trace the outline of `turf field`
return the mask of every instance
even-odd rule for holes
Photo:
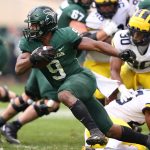
[[[57,113],[53,113],[50,115],[46,116],[26,125],[19,131],[18,137],[20,140],[22,144],[17,146],[16,145],[8,144],[3,137],[1,137],[0,150],[81,150],[81,148],[84,143],[83,137],[84,127],[75,119],[67,108],[63,105],[61,105],[60,111]],[[11,89],[19,94],[23,91],[23,85],[17,84],[19,85],[9,85],[10,89]],[[1,109],[5,108],[7,104],[1,103],[0,102],[0,107]],[[147,128],[143,125],[144,132],[147,132]]]
[[[43,118],[33,122],[23,127],[20,131],[18,135],[19,135],[19,138],[22,143],[22,144],[18,146],[14,146],[9,144],[7,144],[7,142],[2,139],[3,141],[2,145],[0,147],[3,147],[4,149],[5,150],[80,150],[82,145],[83,145],[83,127],[75,120],[70,118],[66,118],[66,120],[64,117],[60,118],[57,117],[56,120],[53,116],[52,118],[48,117],[49,118]]]
[[[80,150],[82,146],[84,143],[83,137],[84,127],[75,119],[67,108],[63,105],[62,104],[60,111],[57,113],[52,113],[52,114],[39,119],[23,127],[19,132],[18,137],[20,140],[22,144],[18,146],[10,144],[9,145],[1,135],[1,137],[0,150],[11,150]],[[9,88],[19,94],[23,91],[24,85],[17,84],[15,85],[9,85]],[[0,103],[0,107],[1,109],[6,107],[8,105],[5,103]]]

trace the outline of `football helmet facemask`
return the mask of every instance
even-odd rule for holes
[[[119,0],[95,0],[96,8],[98,12],[99,13],[105,18],[111,19],[115,14],[118,8],[118,4],[119,6],[118,1]],[[108,8],[109,6],[109,10]]]
[[[145,9],[140,9],[142,10],[137,10],[134,14],[130,19],[128,25],[129,30],[133,43],[138,46],[142,46],[147,45],[150,41],[150,11]]]
[[[30,39],[38,39],[45,34],[49,33],[47,32],[52,32],[56,30],[57,28],[57,15],[52,8],[45,6],[40,6],[38,7],[37,7],[33,9],[28,13],[27,18],[24,22],[28,24],[28,26],[27,28],[23,30],[23,33],[26,39],[27,37],[28,41]]]

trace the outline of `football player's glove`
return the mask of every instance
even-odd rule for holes
[[[30,60],[33,65],[33,67],[36,66],[41,63],[46,62],[48,63],[50,61],[54,58],[55,54],[55,49],[51,46],[43,46],[36,48],[32,53],[30,57]]]
[[[113,21],[109,19],[106,19],[103,23],[103,30],[108,36],[112,36],[116,31],[117,33],[118,28],[116,23]]]
[[[119,54],[119,56],[123,61],[134,62],[136,60],[136,56],[134,52],[132,50],[128,49],[127,49],[123,51]]]
[[[129,100],[130,100],[136,96],[136,92],[132,89],[127,89],[125,85],[123,84],[122,84],[118,87],[118,91],[119,90],[121,95],[120,96],[120,101],[123,103],[128,101]]]

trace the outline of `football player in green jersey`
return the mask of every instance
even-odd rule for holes
[[[35,70],[30,74],[26,87],[25,93],[13,100],[13,105],[11,102],[7,109],[1,114],[0,119],[0,126],[4,125],[5,123],[17,113],[26,109],[26,113],[27,112],[31,109],[27,108],[29,106],[28,103],[30,103],[30,99],[34,100],[39,98],[38,97],[45,99],[45,94],[41,93],[40,96],[38,96],[32,95],[36,92],[39,93],[39,91],[43,91],[43,86],[44,88],[44,90],[50,93],[49,89],[46,89],[48,84],[46,80],[42,79],[44,80],[40,81],[42,74],[41,75],[37,69]],[[85,28],[83,24],[81,23],[84,23],[87,16],[88,10],[93,1],[94,0],[80,0],[76,1],[72,0],[65,0],[61,5],[58,11],[58,16],[60,16],[56,19],[59,19],[58,24],[58,26],[62,27],[73,26],[76,28],[77,28],[77,24],[79,28],[78,27],[78,31],[80,30],[81,32],[85,31]],[[24,113],[21,116],[22,119],[21,122],[19,118],[18,120],[20,121],[22,125],[26,123],[28,123],[22,120],[28,120],[28,117],[29,115],[25,116]],[[11,143],[20,143],[19,140],[15,139],[9,140],[9,139],[7,140]],[[71,22],[72,20],[76,20],[77,21],[76,24],[71,25],[73,24]],[[57,106],[58,109],[58,103],[56,103],[54,109]],[[23,99],[23,104],[20,103],[21,99]],[[36,82],[40,83],[40,87],[39,84],[35,83],[35,80],[37,80]],[[33,93],[31,89],[35,89]],[[31,114],[33,111],[28,112]],[[23,107],[24,104],[27,107]],[[20,109],[20,107],[22,107],[24,108]],[[34,115],[34,116],[38,116],[39,115]],[[54,99],[54,100],[56,99],[52,98],[50,99]],[[34,117],[32,115],[30,115],[30,116]],[[16,134],[15,137],[17,137]],[[19,100],[19,104],[18,102]],[[19,106],[19,110],[18,108]]]
[[[98,128],[106,135],[111,138],[115,138],[122,141],[136,143],[144,145],[150,148],[150,136],[137,133],[126,127],[122,126],[114,125],[103,107],[93,96],[93,94],[96,88],[96,82],[95,77],[92,72],[80,66],[76,57],[76,49],[83,50],[92,50],[109,55],[120,57],[124,60],[127,60],[131,57],[133,57],[129,50],[125,52],[120,54],[117,50],[110,45],[106,43],[99,41],[95,41],[91,39],[87,38],[81,38],[77,32],[70,27],[59,29],[57,28],[57,24],[56,13],[49,7],[44,6],[40,6],[35,8],[28,13],[28,18],[24,21],[28,23],[28,28],[24,30],[24,37],[20,41],[20,48],[22,52],[18,58],[16,64],[15,70],[17,74],[22,74],[28,70],[33,67],[37,67],[45,76],[52,86],[50,91],[56,92],[56,95],[59,101],[66,105],[70,109],[73,114],[85,127],[89,129],[91,136],[87,141],[88,144],[101,143],[105,143],[105,138],[103,134],[98,130]],[[13,128],[17,126],[22,126],[18,123],[13,125]],[[47,64],[43,61],[47,60]]]
[[[88,12],[93,1],[94,0],[64,0],[57,11],[58,17],[57,16],[58,22],[58,27],[61,28],[67,27],[69,26],[74,28],[80,33],[84,33],[88,31],[88,30],[85,24],[85,19],[87,18]],[[84,51],[77,53],[78,59],[81,65],[84,61],[85,60],[86,52]]]
[[[1,56],[0,61],[0,73],[1,75],[2,71],[6,64],[8,59],[8,51],[6,45],[5,45],[3,40],[0,36],[0,58]],[[11,100],[9,99],[16,97],[16,94],[12,91],[8,90],[6,86],[0,86],[0,102],[7,102]]]
[[[65,0],[60,6],[57,12],[58,16],[58,26],[59,28],[63,28],[69,26],[70,22],[73,20],[75,20],[79,22],[85,23],[85,20],[88,14],[88,10],[89,10],[91,5],[93,1],[94,0]]]

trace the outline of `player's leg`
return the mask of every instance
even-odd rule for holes
[[[134,150],[132,149],[142,150],[146,150],[146,147],[143,146],[138,144],[128,143],[119,141],[115,139],[110,138],[109,137],[108,142],[105,147],[107,147],[109,149],[121,149],[119,150],[124,149],[122,150],[126,149],[130,150],[130,149]],[[112,116],[110,116],[110,117],[113,122],[114,123],[116,124],[125,126],[130,127],[126,122],[121,119],[116,118]],[[104,148],[104,145],[102,148],[102,146],[98,144],[94,145],[90,146],[92,145],[88,145],[85,143],[85,150],[88,146],[88,148],[92,148],[97,149]],[[86,140],[90,135],[89,131],[86,129],[85,128],[84,136],[85,140],[86,142]]]
[[[90,97],[94,92],[96,88],[96,81],[92,73],[88,71],[83,71],[82,73],[74,75],[67,79],[63,85],[59,88],[58,92],[58,96],[59,100],[65,104],[72,112],[75,117],[90,131],[91,135],[87,142],[93,144],[96,142],[105,143],[106,141],[105,137],[97,127],[97,126],[93,120],[87,109],[82,101],[83,101]]]
[[[56,102],[50,99],[51,100],[44,100],[38,101],[26,108],[26,109],[18,118],[18,119],[10,123],[6,123],[2,128],[1,131],[2,133],[5,137],[8,142],[14,144],[20,144],[20,142],[17,138],[17,134],[18,132],[21,128],[23,126],[29,122],[30,122],[36,119],[45,115],[47,115],[51,112],[56,112],[58,110],[59,106],[59,102]]]
[[[8,90],[8,88],[4,86],[1,86],[0,89],[0,101],[3,102],[8,102],[12,99],[13,99],[18,95],[16,93],[10,90]]]
[[[1,127],[10,119],[20,112],[25,110],[30,104],[31,103],[31,99],[24,93],[20,96],[16,97],[16,98],[11,100],[11,101],[5,110],[1,113],[0,118],[0,127]]]
[[[143,73],[139,74],[141,73],[137,74],[137,81],[139,85],[139,86],[143,86],[141,87],[145,89],[150,89],[150,83],[149,82],[150,78],[150,74],[148,71],[147,73]]]
[[[16,140],[15,141],[16,143],[20,143],[17,139],[17,133],[16,135],[17,130],[16,128],[12,128],[14,129],[14,132],[11,133],[9,129],[7,128],[7,124],[6,122],[20,112],[25,110],[32,102],[32,101],[25,93],[23,94],[21,95],[23,96],[18,97],[13,100],[13,102],[11,102],[1,115],[0,120],[1,125],[1,129],[0,129],[2,134],[3,134],[4,136],[6,131],[8,135],[11,135],[12,134]],[[18,124],[17,127],[18,128],[19,128]]]
[[[12,99],[10,103],[6,109],[1,113],[0,118],[0,127],[2,127],[7,121],[20,112],[25,110],[28,105],[28,103],[32,102],[30,100],[30,99],[34,99],[39,96],[39,92],[37,87],[37,83],[36,79],[34,75],[34,72],[32,71],[27,81],[25,88],[25,94],[24,92],[21,96],[14,98],[16,99]]]
[[[20,112],[25,110],[33,101],[31,100],[34,100],[39,97],[39,92],[37,86],[37,82],[33,72],[32,71],[27,81],[25,88],[25,94],[24,92],[21,96],[14,98],[16,99],[12,99],[10,103],[6,109],[2,113],[0,117],[0,126],[1,128],[2,126],[1,131],[4,135],[7,129],[3,125],[10,119]],[[14,135],[15,139],[17,139],[17,135],[16,132],[17,131],[13,132],[13,137]],[[12,133],[7,132],[10,134]]]
[[[22,126],[38,118],[44,116],[42,115],[47,115],[51,112],[56,112],[59,108],[59,103],[57,99],[57,93],[52,87],[44,76],[38,71],[34,71],[34,76],[36,79],[36,85],[34,82],[34,86],[32,85],[32,91],[29,87],[31,87],[26,85],[26,90],[28,94],[33,95],[35,92],[33,87],[35,86],[36,86],[37,90],[35,90],[40,92],[37,93],[37,91],[36,94],[39,97],[44,99],[33,103],[33,105],[31,105],[21,114],[17,120],[5,125],[5,136],[8,142],[18,144],[20,143],[14,135],[14,134],[17,135],[17,133]],[[54,99],[56,100],[51,100]],[[10,132],[7,132],[8,131]]]

